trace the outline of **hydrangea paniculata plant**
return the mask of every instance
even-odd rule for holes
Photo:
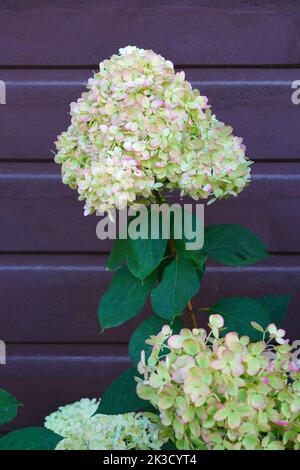
[[[238,450],[271,449],[275,450],[300,449],[300,375],[298,366],[293,362],[291,348],[287,340],[283,340],[284,330],[278,330],[274,324],[269,325],[265,331],[255,323],[254,326],[262,331],[262,341],[251,343],[248,336],[239,337],[235,332],[228,332],[224,337],[219,337],[225,323],[220,315],[211,315],[209,319],[210,334],[203,329],[182,329],[180,334],[173,335],[170,326],[164,326],[158,336],[152,337],[145,342],[153,346],[152,352],[147,361],[143,352],[138,368],[144,379],[138,379],[137,392],[140,397],[151,402],[159,411],[164,435],[174,441],[179,449],[218,449]]]
[[[61,408],[46,418],[45,428],[28,428],[10,433],[0,439],[0,450],[55,449],[71,450],[90,449],[160,449],[164,442],[171,440],[181,449],[300,449],[300,383],[298,366],[291,359],[291,349],[284,338],[284,331],[278,328],[287,310],[291,294],[259,297],[234,297],[218,300],[211,308],[195,305],[208,260],[212,259],[227,266],[240,267],[251,265],[268,257],[265,245],[255,234],[235,223],[205,226],[203,248],[187,249],[185,236],[180,240],[174,240],[174,230],[169,231],[167,241],[162,235],[136,238],[130,235],[117,239],[107,264],[109,269],[115,271],[110,287],[100,300],[97,316],[102,330],[121,325],[139,314],[150,296],[154,314],[140,323],[130,339],[129,353],[133,366],[120,374],[103,394],[101,402],[86,399]],[[195,199],[213,200],[237,195],[250,180],[250,164],[241,138],[233,136],[231,128],[219,121],[211,111],[206,98],[187,81],[183,72],[176,73],[172,63],[152,51],[129,46],[100,64],[100,71],[89,80],[87,90],[71,107],[71,126],[58,137],[55,161],[62,165],[63,182],[79,192],[79,199],[85,202],[85,214],[108,212],[110,219],[114,210],[128,206],[140,210],[140,204],[164,203],[166,192],[176,190]],[[0,425],[15,417],[19,403],[4,391],[0,397]],[[210,316],[210,334],[198,328],[198,314],[201,310],[222,313],[231,332],[220,338],[225,323],[220,315]],[[251,330],[250,321],[264,338],[256,343],[250,343]],[[179,316],[187,314],[194,330],[183,329],[178,335],[183,323]],[[139,411],[153,409],[144,400],[150,401],[160,412],[160,416]],[[149,359],[141,353],[149,336],[147,354],[152,349]],[[265,341],[267,335],[278,344],[274,347]],[[145,377],[136,383],[137,369]],[[255,321],[269,326],[266,332]],[[134,222],[136,226],[140,224],[138,217]],[[7,413],[8,402],[11,412]]]
[[[100,64],[100,70],[88,82],[88,91],[83,93],[76,103],[71,104],[71,126],[58,137],[56,162],[62,164],[63,182],[78,190],[80,200],[85,200],[85,214],[110,211],[150,200],[154,190],[162,187],[169,190],[178,189],[194,198],[221,198],[239,193],[250,180],[250,161],[245,156],[245,149],[241,138],[232,135],[232,128],[219,121],[211,111],[206,98],[186,80],[184,72],[175,73],[173,63],[152,51],[129,46]]]
[[[129,413],[113,416],[97,414],[93,416],[97,409],[100,402],[95,399],[83,399],[72,404],[61,407],[55,412],[48,416],[45,421],[45,427],[63,437],[57,446],[56,450],[125,450],[135,449],[139,450],[154,449],[160,449],[163,443],[159,436],[159,426],[153,422],[146,416],[139,413]]]

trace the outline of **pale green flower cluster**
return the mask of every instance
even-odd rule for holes
[[[171,327],[165,326],[158,336],[154,336],[145,342],[153,346],[152,353],[147,361],[143,352],[138,368],[144,379],[138,379],[137,392],[140,397],[151,402],[160,412],[161,423],[164,429],[162,436],[171,439],[179,449],[241,450],[278,450],[291,449],[300,450],[300,376],[299,369],[292,359],[291,347],[283,337],[285,332],[272,324],[264,331],[258,324],[252,325],[262,332],[262,341],[251,343],[248,336],[239,337],[236,333],[230,332],[220,339],[220,333],[225,323],[220,315],[211,315],[209,321],[210,331],[209,335],[204,329],[182,330],[179,335],[172,335]],[[170,351],[166,354],[166,346]]]
[[[51,430],[64,438],[57,445],[56,450],[126,450],[135,449],[139,450],[150,449],[160,449],[163,443],[159,436],[159,426],[150,420],[150,414],[149,417],[140,413],[129,413],[111,416],[100,414],[93,416],[97,409],[99,404],[97,400],[82,399],[78,402],[61,407],[55,412],[48,416],[45,421],[45,427]]]
[[[96,211],[105,212],[142,202],[148,203],[155,189],[162,187],[169,190],[180,189],[183,195],[187,194],[194,198],[221,198],[239,193],[250,180],[250,161],[245,156],[245,149],[241,138],[232,135],[232,129],[217,120],[207,105],[207,98],[192,88],[190,83],[186,81],[184,72],[175,73],[173,63],[152,51],[129,46],[100,64],[100,70],[88,83],[88,90],[71,107],[71,126],[58,137],[56,161],[62,164],[63,183],[78,189],[80,200],[85,200],[85,215]]]

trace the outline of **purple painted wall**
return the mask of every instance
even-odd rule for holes
[[[5,429],[41,423],[44,416],[59,405],[87,396],[99,396],[111,380],[128,365],[127,346],[130,331],[149,311],[149,305],[140,317],[119,328],[100,335],[96,315],[98,300],[108,286],[110,275],[103,269],[111,244],[97,240],[95,235],[96,217],[84,218],[75,193],[61,184],[58,167],[52,161],[53,140],[68,124],[69,103],[81,93],[85,82],[100,61],[128,44],[151,48],[172,60],[209,99],[218,117],[233,125],[235,133],[244,137],[249,156],[256,162],[252,185],[237,199],[213,205],[206,210],[206,222],[238,222],[257,232],[267,244],[273,255],[269,260],[256,266],[240,269],[210,265],[198,301],[207,305],[226,295],[262,295],[295,292],[285,325],[291,338],[300,338],[300,107],[291,103],[292,82],[300,79],[300,5],[298,0],[148,0],[54,0],[47,2],[36,0],[2,0],[0,7],[0,77],[7,85],[7,105],[0,105],[0,338],[7,342],[7,366],[0,366],[0,386],[15,394],[25,405],[16,421]]]

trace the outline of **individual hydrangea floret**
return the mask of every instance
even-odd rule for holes
[[[205,198],[216,199],[238,194],[250,180],[250,162],[245,156],[245,148],[241,138],[232,135],[232,128],[219,121],[211,111],[206,98],[186,80],[183,71],[175,73],[173,63],[152,51],[129,46],[100,64],[100,70],[88,82],[88,91],[84,92],[77,102],[71,104],[71,126],[58,137],[56,161],[62,164],[63,182],[78,191],[80,200],[85,200],[85,214],[110,211],[139,203],[148,203],[158,188],[169,190],[179,189],[183,195],[190,195],[193,199]]]
[[[205,448],[212,450],[226,449],[231,450],[247,449],[279,450],[290,449],[300,450],[300,374],[298,365],[293,359],[292,348],[284,338],[284,331],[271,324],[265,329],[255,323],[254,327],[262,333],[262,341],[252,342],[248,336],[240,336],[234,332],[229,332],[224,335],[224,319],[219,315],[210,315],[209,320],[210,333],[202,329],[182,329],[180,333],[173,335],[169,327],[150,340],[156,353],[151,355],[147,361],[143,352],[138,369],[143,378],[137,378],[137,393],[142,399],[150,401],[152,405],[158,409],[162,425],[161,437],[172,440],[179,449],[199,450]]]
[[[57,445],[56,450],[124,450],[135,449],[139,450],[158,449],[163,445],[163,441],[159,437],[159,432],[160,428],[155,419],[151,414],[145,415],[141,413],[129,413],[111,416],[99,414],[94,415],[98,407],[100,402],[95,399],[82,399],[80,401],[61,407],[55,412],[46,417],[45,423],[45,427],[51,430],[64,438]]]

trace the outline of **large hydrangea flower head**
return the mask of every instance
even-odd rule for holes
[[[205,448],[211,450],[280,450],[291,449],[300,450],[300,371],[292,353],[292,347],[284,337],[284,330],[276,328],[274,324],[269,325],[266,330],[255,324],[262,332],[262,340],[252,343],[247,335],[239,337],[236,332],[228,332],[224,337],[219,333],[223,330],[224,320],[220,315],[211,315],[209,321],[210,333],[203,329],[183,330],[174,336],[170,327],[164,327],[164,332],[146,341],[150,345],[155,345],[149,358],[143,353],[138,368],[143,378],[137,378],[137,393],[142,399],[150,401],[159,411],[163,430],[161,435],[175,442],[179,449],[201,450]],[[166,355],[166,346],[169,351]]]
[[[163,445],[163,441],[159,437],[160,428],[154,421],[148,418],[152,415],[147,416],[140,413],[129,413],[117,415],[109,415],[95,414],[100,402],[95,399],[81,399],[80,401],[61,407],[46,418],[44,426],[64,438],[57,445],[56,450],[125,450],[136,449],[140,450],[153,449],[159,449]]]
[[[175,73],[173,63],[152,51],[129,46],[100,64],[100,70],[88,82],[88,89],[76,102],[71,104],[71,126],[58,137],[55,161],[62,164],[63,182],[78,190],[80,200],[85,200],[85,214],[110,211],[138,203],[151,201],[154,189],[162,188],[168,190],[180,189],[183,195],[189,195],[195,199],[204,198],[220,198],[238,194],[248,182],[250,177],[250,162],[245,156],[245,148],[241,139],[232,135],[232,129],[217,120],[207,103],[207,98],[203,96],[186,81],[184,72]]]

